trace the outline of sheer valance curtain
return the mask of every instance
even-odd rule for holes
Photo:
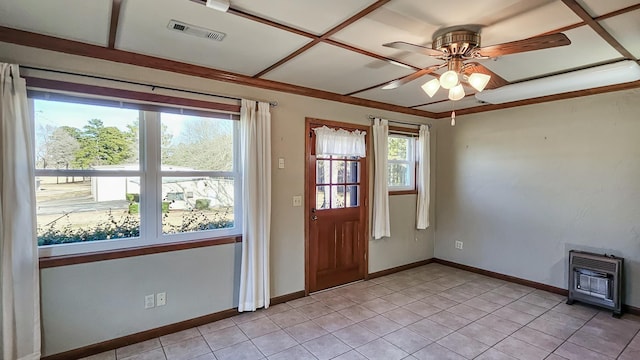
[[[366,157],[366,142],[365,138],[366,132],[360,131],[359,130],[349,131],[342,129],[333,129],[326,126],[322,126],[314,129],[316,137],[316,155],[326,155],[349,156]]]
[[[388,185],[388,141],[389,129],[387,120],[375,118],[373,126],[374,158],[374,187],[373,214],[372,235],[374,239],[378,239],[391,236],[390,227],[389,202]]]
[[[2,358],[8,360],[22,360],[39,359],[41,354],[38,255],[36,237],[36,224],[34,166],[34,133],[28,110],[25,79],[20,78],[18,65],[12,64],[0,63],[0,260],[2,327],[0,331]]]
[[[243,171],[243,182],[242,186],[243,198],[243,232],[240,283],[238,311],[254,311],[260,307],[269,308],[270,296],[269,251],[270,237],[271,201],[271,119],[269,103],[242,99],[241,104],[241,115],[240,119],[241,135],[241,160]]]

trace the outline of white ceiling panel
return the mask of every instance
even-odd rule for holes
[[[339,93],[343,94],[348,93],[410,74],[411,70],[398,66],[338,47],[321,43],[265,75],[264,78],[277,81]]]
[[[485,66],[505,79],[511,82],[568,70],[620,58],[622,56],[588,26],[584,26],[564,32],[571,41],[571,45],[516,54],[509,55],[492,60],[487,60],[480,62]]]
[[[438,26],[429,24],[407,15],[397,12],[387,5],[380,8],[334,35],[332,39],[376,53],[393,58],[418,67],[425,67],[435,64],[438,60],[425,55],[401,51],[382,46],[382,44],[395,41],[402,41],[420,45],[430,44],[433,32],[437,30]]]
[[[439,100],[430,98],[428,96],[421,88],[424,83],[434,78],[428,74],[396,89],[385,90],[378,88],[355,94],[354,96],[361,98],[389,103],[402,106],[413,106]]]
[[[320,1],[316,0],[271,0],[267,1],[263,0],[232,0],[231,3],[233,8],[255,15],[272,20],[276,21],[283,24],[319,35],[324,33],[341,23],[365,8],[375,2],[374,0],[324,0]]]
[[[581,22],[581,19],[572,11],[560,1],[545,4],[530,11],[513,16],[486,27],[482,31],[482,46],[485,46],[514,41],[528,38],[573,24]]]
[[[599,16],[634,5],[638,4],[638,0],[605,0],[607,1],[599,0],[576,0],[591,16],[595,17]]]
[[[98,45],[106,46],[108,41],[112,0],[95,0],[91,1],[81,0],[61,0],[53,1],[31,0],[6,0],[0,2],[0,25],[72,40]]]
[[[416,109],[429,111],[438,113],[441,112],[449,112],[457,110],[488,105],[480,101],[475,98],[475,96],[468,96],[463,99],[455,102],[448,101],[436,103],[418,107]]]
[[[640,10],[636,10],[622,15],[607,19],[601,22],[602,26],[619,42],[630,52],[637,58],[640,58]]]
[[[200,65],[247,75],[254,75],[307,43],[310,39],[227,13],[220,12],[190,1],[174,1],[136,0],[124,2],[116,47],[120,49]],[[167,25],[171,19],[193,25],[226,33],[224,40],[220,42],[206,38],[202,38],[168,29]]]

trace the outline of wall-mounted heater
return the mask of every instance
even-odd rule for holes
[[[569,254],[569,292],[567,303],[571,305],[574,301],[578,301],[603,307],[613,311],[613,316],[618,317],[622,314],[622,283],[623,265],[624,259],[610,255],[602,255],[586,252],[571,250]]]

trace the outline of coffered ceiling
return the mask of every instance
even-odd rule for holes
[[[383,47],[384,42],[401,41],[431,47],[433,33],[445,27],[474,24],[481,29],[482,47],[558,32],[564,33],[571,41],[570,45],[479,60],[481,64],[510,83],[524,82],[543,77],[625,60],[637,61],[640,56],[640,2],[631,0],[470,0],[447,1],[425,0],[232,0],[229,11],[222,12],[206,7],[204,0],[0,0],[0,41],[37,47],[153,67],[159,66],[153,59],[166,59],[162,66],[167,68],[175,61],[177,71],[211,78],[379,108],[383,108],[432,117],[444,117],[453,109],[469,113],[497,108],[474,99],[473,88],[463,100],[452,103],[442,89],[431,99],[419,87],[439,73],[426,74],[396,89],[382,90],[383,84],[442,62],[430,56]],[[169,29],[168,24],[172,20],[226,34],[221,42]],[[637,81],[626,86],[640,86]]]

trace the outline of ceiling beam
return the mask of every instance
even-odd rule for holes
[[[108,48],[115,49],[115,44],[117,33],[119,19],[121,6],[122,4],[122,0],[112,0],[112,6],[110,24],[108,43]]]
[[[575,0],[562,0],[564,4],[568,7],[577,15],[610,45],[627,59],[638,60],[621,44],[597,21]]]
[[[431,118],[435,117],[434,113],[381,102],[363,99],[315,89],[263,79],[254,78],[249,76],[171,60],[88,44],[71,40],[63,39],[21,30],[0,26],[0,41],[19,45],[109,61],[160,70],[219,81],[233,83],[327,100],[407,114]]]

